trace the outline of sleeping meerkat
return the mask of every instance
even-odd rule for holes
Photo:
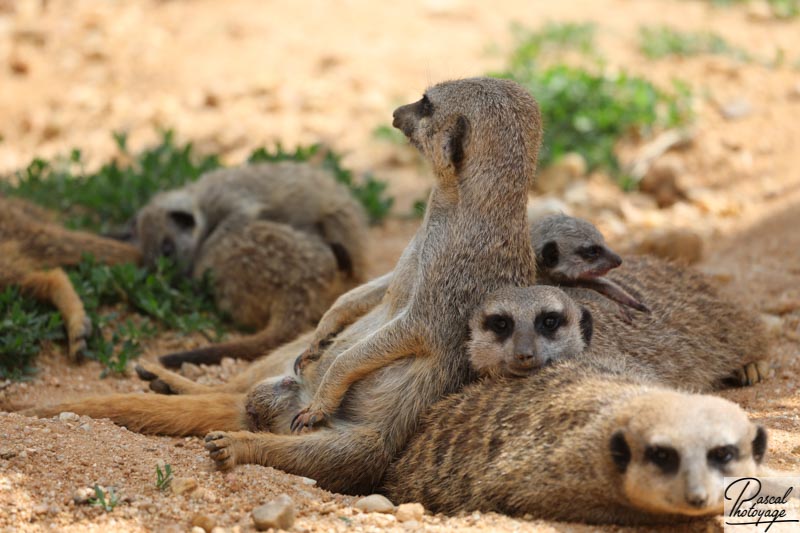
[[[535,286],[525,288],[503,288],[489,295],[483,304],[470,321],[470,337],[468,348],[471,366],[482,376],[495,377],[499,376],[520,377],[529,375],[559,360],[574,357],[590,345],[593,329],[590,311],[581,308],[558,287]]]
[[[90,254],[101,264],[139,263],[141,255],[137,247],[86,232],[69,230],[56,223],[53,214],[44,209],[21,200],[0,196],[0,289],[12,285],[19,285],[22,291],[42,300],[50,302],[60,311],[67,331],[69,360],[74,361],[81,359],[86,348],[86,340],[91,333],[92,325],[81,300],[66,273],[61,267],[78,265],[84,254]]]
[[[585,220],[562,214],[553,214],[536,219],[530,223],[531,237],[537,260],[537,268],[540,275],[539,282],[562,286],[576,286],[592,289],[617,302],[622,305],[644,312],[650,312],[649,308],[638,300],[617,283],[604,277],[609,271],[618,267],[623,263],[622,258],[608,247],[603,236],[594,225]]]
[[[366,221],[362,208],[350,192],[326,171],[305,163],[283,162],[270,164],[256,164],[205,173],[198,181],[181,188],[156,195],[136,216],[134,236],[141,248],[146,262],[152,263],[162,256],[172,257],[192,277],[199,278],[211,270],[216,305],[241,325],[262,330],[257,334],[235,341],[163,356],[160,362],[169,367],[178,367],[184,362],[216,364],[225,356],[253,359],[314,325],[337,296],[362,282],[366,267]]]
[[[493,511],[515,516],[530,515],[538,519],[579,521],[597,524],[646,525],[669,523],[722,513],[724,476],[755,476],[766,449],[766,431],[748,420],[746,413],[734,403],[717,397],[677,392],[649,383],[644,372],[633,378],[633,369],[618,365],[620,361],[594,362],[562,361],[526,379],[497,379],[474,384],[434,405],[419,431],[388,471],[384,489],[393,503],[419,502],[432,512]]]

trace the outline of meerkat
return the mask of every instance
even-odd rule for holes
[[[623,261],[621,257],[608,247],[603,236],[594,225],[585,220],[562,214],[553,214],[531,221],[530,226],[531,238],[536,255],[538,271],[540,275],[540,283],[544,283],[562,286],[578,286],[592,289],[623,305],[646,313],[650,311],[648,307],[640,302],[615,282],[604,277],[610,271],[622,265]]]
[[[432,512],[491,511],[517,516],[598,524],[639,525],[667,524],[722,513],[724,476],[755,476],[766,452],[766,431],[748,420],[746,413],[734,403],[718,397],[680,392],[653,385],[645,376],[620,366],[619,361],[595,362],[561,361],[526,379],[500,378],[474,384],[436,404],[425,418],[420,430],[387,472],[384,491],[394,503],[419,502]]]
[[[485,295],[502,286],[525,286],[535,282],[535,263],[526,223],[526,194],[534,175],[541,136],[541,120],[536,102],[524,88],[510,80],[476,78],[442,83],[429,89],[419,101],[396,109],[393,122],[431,162],[436,179],[423,223],[393,271],[391,283],[380,304],[342,331],[314,365],[315,380],[303,378],[300,383],[309,390],[334,391],[332,404],[316,405],[307,414],[327,423],[310,433],[284,435],[241,431],[209,433],[206,445],[218,468],[230,468],[239,463],[255,462],[316,479],[325,489],[349,493],[368,493],[375,489],[389,463],[415,429],[421,414],[444,395],[458,390],[474,377],[465,354],[469,318]],[[129,395],[108,396],[27,411],[41,416],[68,405],[71,411],[92,416],[106,416],[137,430],[193,433],[206,427],[202,413],[211,394],[146,398]],[[228,410],[227,422],[216,429],[246,428],[242,393],[216,393],[220,407],[213,412]],[[360,370],[371,360],[361,377],[350,374],[353,362]],[[270,356],[283,359],[296,342]],[[343,386],[332,389],[319,385],[327,379]],[[343,404],[334,411],[326,411],[346,393]]]
[[[42,208],[17,199],[0,197],[0,286],[18,285],[25,292],[41,300],[51,302],[59,311],[64,319],[68,342],[68,356],[71,361],[78,361],[83,355],[92,326],[81,300],[64,271],[60,267],[77,265],[85,254],[92,255],[100,263],[115,264],[130,262],[139,263],[141,255],[136,247],[85,232],[68,230],[59,225],[52,214]]]
[[[529,375],[557,361],[579,355],[590,345],[593,332],[593,318],[588,310],[580,307],[565,293],[556,287],[533,286],[524,288],[509,287],[500,289],[489,295],[470,320],[470,339],[468,343],[468,352],[472,368],[482,377],[521,377]]]
[[[242,326],[262,329],[257,334],[235,341],[163,356],[160,361],[167,367],[178,367],[184,362],[216,364],[225,356],[254,359],[313,326],[338,295],[363,282],[366,268],[366,218],[360,205],[349,191],[324,170],[305,163],[282,162],[271,164],[257,164],[208,172],[193,184],[157,195],[136,215],[134,237],[141,247],[146,262],[151,264],[163,256],[172,258],[192,277],[199,278],[211,270],[216,305]]]

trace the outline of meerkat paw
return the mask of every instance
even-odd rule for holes
[[[751,386],[766,380],[770,375],[772,371],[771,366],[768,361],[760,360],[745,365],[736,371],[736,380],[740,386]]]
[[[87,315],[81,318],[68,325],[68,333],[69,359],[73,362],[78,362],[82,360],[87,348],[87,341],[92,332],[92,324],[91,319]]]
[[[300,432],[305,428],[310,428],[319,423],[321,423],[327,419],[326,413],[320,409],[316,409],[312,407],[309,407],[302,410],[292,419],[291,426],[291,431],[296,433]]]
[[[168,382],[160,377],[160,372],[166,372],[165,370],[157,365],[144,361],[140,361],[135,367],[135,371],[139,378],[150,383],[148,387],[156,393],[168,395],[179,394],[179,391],[173,389]]]
[[[204,447],[209,453],[210,458],[214,461],[216,468],[220,470],[230,470],[237,464],[236,439],[226,432],[213,432],[206,435]]]
[[[327,337],[317,341],[312,341],[308,348],[301,353],[295,361],[294,366],[294,373],[299,376],[308,365],[320,359],[321,356],[324,351],[332,342],[332,338]]]

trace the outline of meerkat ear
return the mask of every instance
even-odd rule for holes
[[[593,318],[589,310],[582,306],[581,311],[580,327],[583,339],[587,347],[590,345],[593,334]]]
[[[541,254],[542,265],[546,268],[550,269],[558,265],[560,257],[558,246],[555,241],[549,241],[543,246]]]
[[[752,443],[752,454],[756,463],[761,463],[765,455],[767,444],[767,435],[765,429],[761,426],[757,426],[756,435]]]
[[[445,147],[446,153],[457,174],[461,171],[465,155],[465,144],[469,129],[469,121],[461,114],[456,120],[455,124],[449,132]]]
[[[609,444],[611,456],[614,463],[620,473],[624,473],[631,459],[631,451],[629,446],[626,441],[622,430],[617,430],[612,436]]]
[[[191,230],[195,227],[196,223],[194,215],[190,212],[179,210],[173,210],[168,213],[170,220],[176,224],[179,229],[184,231]]]

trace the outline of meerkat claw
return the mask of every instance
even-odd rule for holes
[[[322,422],[326,417],[323,413],[316,411],[311,411],[309,407],[299,412],[293,419],[291,425],[292,432],[298,433],[307,427],[310,428],[317,424],[318,422]]]

